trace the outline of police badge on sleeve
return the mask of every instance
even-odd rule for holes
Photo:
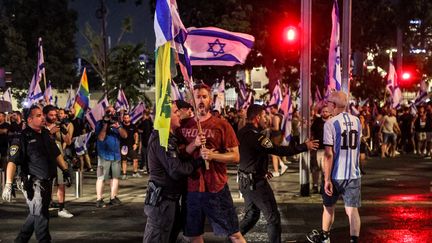
[[[268,138],[264,138],[261,142],[261,146],[268,149],[268,148],[272,148],[273,146],[273,145],[270,139]]]
[[[9,156],[11,157],[15,156],[15,155],[18,151],[19,150],[19,146],[17,145],[11,145],[9,149]]]

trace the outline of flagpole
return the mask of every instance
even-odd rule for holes
[[[191,93],[192,97],[192,103],[194,110],[194,114],[196,118],[197,125],[199,134],[202,134],[202,129],[200,121],[198,117],[197,105],[196,104],[195,98],[193,92],[193,88],[191,85],[193,82],[193,77],[191,76],[189,82],[185,81],[188,83],[189,92]],[[206,170],[208,170],[210,169],[209,165],[209,161],[205,160],[204,159]],[[203,144],[202,143],[201,148],[205,148],[205,145]]]
[[[46,80],[46,69],[44,69],[43,80],[44,78],[44,83],[45,91],[47,89]]]

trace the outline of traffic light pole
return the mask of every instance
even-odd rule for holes
[[[350,74],[351,52],[351,12],[352,0],[343,0],[343,5],[342,38],[341,48],[342,52],[341,54],[342,64],[342,82],[341,87],[343,91],[347,93],[349,98],[350,86]]]
[[[310,102],[311,70],[311,28],[312,6],[312,0],[303,0],[301,3],[301,34],[300,57],[300,71],[301,93],[300,115],[301,119],[301,127],[300,140],[303,141],[310,136]],[[300,196],[309,196],[310,192],[309,180],[310,162],[310,152],[304,152],[300,158],[300,167],[299,171],[300,183]]]

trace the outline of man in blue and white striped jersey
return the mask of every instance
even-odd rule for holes
[[[330,229],[334,221],[335,207],[337,201],[341,195],[345,205],[345,210],[349,219],[350,227],[351,243],[357,243],[360,231],[360,218],[358,209],[361,205],[361,176],[359,164],[361,126],[358,118],[346,112],[346,107],[348,103],[348,98],[345,92],[337,91],[330,94],[328,98],[328,107],[332,111],[333,117],[325,122],[324,129],[324,134],[323,143],[325,148],[324,159],[324,175],[325,181],[324,185],[323,202],[322,229],[321,231],[314,230],[306,236],[310,242],[330,242]]]

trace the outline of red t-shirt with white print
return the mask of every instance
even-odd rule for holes
[[[202,168],[198,168],[193,175],[188,178],[188,191],[191,192],[213,192],[211,193],[220,192],[228,181],[226,164],[215,161],[209,161],[209,170]],[[222,153],[226,153],[228,148],[238,147],[239,143],[234,130],[228,122],[217,117],[211,116],[210,118],[202,122],[201,123],[202,130],[206,138],[206,147]],[[189,119],[179,130],[179,136],[183,137],[187,142],[188,144],[195,140],[195,139],[198,134],[197,124],[195,119]],[[193,154],[194,158],[200,158],[200,151],[198,147]]]

